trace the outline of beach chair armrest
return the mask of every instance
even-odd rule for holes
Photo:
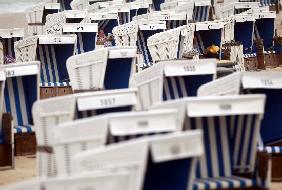
[[[2,128],[4,136],[4,140],[5,144],[13,144],[13,128],[12,123],[13,119],[11,114],[9,113],[4,113],[2,117]]]

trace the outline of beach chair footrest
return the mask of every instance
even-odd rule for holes
[[[72,90],[71,86],[65,86],[63,87],[40,87],[40,99],[45,99],[58,96],[62,96],[74,93],[72,91]]]
[[[34,155],[36,152],[36,139],[34,131],[33,133],[21,133],[15,134],[15,155],[17,156],[30,155]]]

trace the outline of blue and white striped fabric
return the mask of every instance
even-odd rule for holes
[[[33,123],[31,110],[34,102],[37,100],[38,95],[37,89],[38,91],[37,84],[37,76],[31,75],[32,76],[15,77],[6,79],[6,85],[4,93],[4,112],[12,114],[14,125],[14,133],[34,132],[32,125]]]
[[[96,41],[97,33],[95,32],[83,32],[79,33],[75,33],[77,36],[76,53],[77,54],[79,54],[87,52],[94,50],[96,45]]]
[[[185,20],[167,20],[167,29],[173,29],[187,24],[187,21]]]
[[[209,19],[209,12],[210,6],[194,6],[193,15],[193,20],[199,22],[208,21]]]
[[[254,53],[253,50],[253,34],[254,22],[250,21],[246,22],[239,22],[241,23],[236,22],[234,28],[234,38],[236,42],[239,42],[244,45],[243,46],[244,51],[243,52],[244,54],[249,53]],[[242,32],[243,31],[245,32]]]
[[[245,59],[246,58],[251,58],[256,57],[256,53],[247,53],[243,55]]]
[[[66,44],[46,45],[38,44],[37,53],[37,57],[38,59],[41,63],[40,74],[40,85],[43,86],[53,87],[56,86],[70,86],[68,73],[66,67],[66,60],[71,56],[74,54],[74,44]]]
[[[213,80],[215,75],[211,74],[207,74],[205,75],[198,75],[184,76],[166,77],[164,78],[163,87],[163,100],[165,101],[182,98],[185,97],[193,96],[197,96],[197,91],[200,86],[204,84]]]
[[[59,0],[59,2],[61,6],[61,11],[68,10],[72,10],[71,5],[70,5],[72,1],[73,0]]]
[[[275,34],[275,19],[273,18],[265,18],[261,19],[257,19],[255,23],[255,36],[263,39],[264,47],[265,50],[268,50],[272,48],[273,46],[273,38]]]
[[[130,22],[130,12],[118,12],[119,24],[120,25],[125,24]]]
[[[257,149],[261,152],[265,152],[271,154],[282,154],[282,147],[280,146],[266,146],[264,147],[260,147]]]
[[[157,33],[162,32],[164,31],[162,30],[139,30],[138,33],[137,43],[138,51],[140,51],[142,54],[144,58],[143,62],[144,62],[143,68],[144,67],[145,68],[152,66],[153,61],[148,48],[147,43],[147,39],[151,36]]]
[[[15,42],[20,40],[23,38],[14,37],[16,38],[6,38],[2,40],[4,40],[4,44],[2,45],[5,45],[7,50],[7,51],[6,53],[14,58],[15,58],[14,45]]]
[[[268,6],[275,5],[275,4],[274,0],[260,0],[260,1],[261,6],[265,7],[263,6]]]
[[[204,135],[205,155],[199,159],[198,163],[196,167],[196,179],[193,186],[193,190],[204,189],[219,189],[242,188],[250,187],[254,185],[254,183],[251,179],[241,178],[233,175],[232,170],[232,157],[233,151],[231,148],[231,139],[228,129],[229,126],[226,117],[220,116],[221,117],[216,116],[212,117],[187,117],[185,124],[185,129],[188,130],[195,129],[199,129],[203,130]]]

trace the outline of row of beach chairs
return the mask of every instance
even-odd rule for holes
[[[0,30],[1,43],[4,54],[1,59],[0,74],[1,125],[0,148],[6,153],[0,156],[4,166],[14,167],[14,149],[20,151],[18,142],[21,135],[36,136],[37,162],[37,178],[30,181],[6,187],[4,189],[146,189],[210,189],[269,188],[271,179],[271,156],[281,155],[282,147],[277,144],[281,139],[280,119],[282,83],[282,74],[277,72],[247,72],[245,61],[250,55],[255,56],[258,51],[254,44],[256,38],[263,39],[264,53],[280,54],[281,47],[273,45],[275,13],[260,6],[264,3],[226,3],[219,20],[213,20],[210,12],[215,8],[210,1],[135,1],[131,2],[109,1],[86,1],[80,0],[67,3],[74,9],[60,12],[46,11],[52,4],[41,4],[27,11],[29,37],[25,38],[23,29]],[[230,54],[231,68],[222,66],[224,58],[223,45],[235,41],[241,43]],[[206,49],[212,46],[218,46],[220,50],[214,55],[207,54]],[[14,63],[7,62],[7,54],[14,58]],[[235,11],[236,6],[245,8],[245,10]],[[190,52],[197,52],[191,57],[185,58]],[[227,71],[227,75],[220,78],[222,71]],[[232,6],[233,13],[225,10]],[[45,100],[41,98],[52,97]]]

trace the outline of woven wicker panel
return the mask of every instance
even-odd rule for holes
[[[180,28],[183,28],[181,27],[178,28],[169,30],[164,32],[158,33],[150,37],[149,37],[147,41],[149,50],[153,60],[155,62],[159,61],[164,60],[176,59],[177,57],[179,41],[180,32]]]
[[[64,13],[62,11],[61,13],[57,13],[51,14],[46,16],[46,22],[44,32],[45,34],[56,35],[61,35],[63,32],[63,24],[66,23],[66,17]]]
[[[180,57],[182,57],[183,53],[190,52],[193,50],[193,43],[195,28],[195,24],[191,23],[192,24],[188,24],[181,32],[181,38],[180,53]]]
[[[138,26],[135,22],[132,22],[125,24],[118,26],[117,26],[113,29],[113,33],[115,40],[117,46],[136,46],[137,38]]]
[[[15,52],[16,61],[19,62],[25,62],[34,61],[36,60],[36,56],[37,42],[38,38],[34,36],[34,37],[25,38],[25,39],[17,41],[14,46]]]

